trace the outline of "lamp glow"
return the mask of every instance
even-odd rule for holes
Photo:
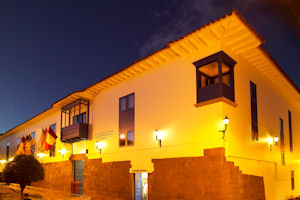
[[[270,151],[272,151],[274,147],[274,141],[276,146],[277,145],[279,140],[279,139],[276,135],[274,138],[270,137],[269,136],[268,141],[270,145]]]
[[[8,159],[10,160],[8,161],[12,161],[14,158],[14,157],[12,157]]]
[[[161,142],[164,137],[164,132],[162,131],[158,131],[158,129],[155,129],[154,133],[157,141],[158,141],[160,148],[161,146]]]
[[[155,136],[156,136],[158,140],[162,140],[164,137],[164,133],[162,131],[158,131],[156,128],[155,132]]]
[[[100,152],[101,155],[102,151],[102,150],[105,146],[106,145],[105,142],[101,141],[102,142],[96,142],[96,147]]]
[[[120,135],[120,139],[125,139],[125,134],[123,133],[121,134]]]
[[[38,153],[37,156],[41,158],[45,157],[47,155],[44,153]]]
[[[65,149],[60,149],[58,150],[60,154],[65,155],[67,152],[67,150]]]
[[[274,141],[276,144],[276,146],[279,140],[279,137],[275,136],[277,137],[274,137]]]
[[[273,145],[273,138],[269,137],[268,138],[268,143],[271,145]]]
[[[226,125],[230,124],[229,123],[229,118],[227,116],[226,114],[226,116],[223,120],[223,123]]]

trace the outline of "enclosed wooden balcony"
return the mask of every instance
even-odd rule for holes
[[[233,102],[235,101],[234,86],[234,65],[237,63],[222,51],[217,53],[200,60],[194,63],[196,67],[197,87],[197,103],[199,103],[219,98],[224,97],[228,99]]]
[[[61,141],[71,143],[87,139],[88,137],[89,111],[89,102],[83,99],[79,99],[67,105],[62,108],[61,113],[61,122],[62,126],[61,131]]]

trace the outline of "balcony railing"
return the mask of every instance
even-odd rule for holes
[[[78,141],[83,140],[88,138],[88,124],[79,122],[63,128],[61,130],[61,140],[64,142],[69,142],[69,143]]]
[[[197,97],[197,103],[202,102],[221,97],[225,97],[230,100],[234,102],[235,101],[234,92],[234,88],[222,83],[221,84],[217,83],[217,84],[208,85],[208,86],[202,88],[198,88]]]

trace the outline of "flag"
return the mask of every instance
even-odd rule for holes
[[[36,145],[36,140],[35,142],[34,137],[33,139],[31,135],[30,135],[27,136],[27,141],[25,146],[25,150],[26,152],[31,151],[32,147],[34,147],[35,143]]]
[[[33,139],[31,135],[27,135],[25,138],[24,143],[24,151],[26,152],[23,152],[27,155],[31,155],[34,154],[35,149],[32,149],[36,146],[34,146],[36,143],[34,139]]]
[[[21,139],[20,144],[18,146],[17,150],[16,155],[24,154],[25,152],[24,147],[25,149],[25,145],[24,141],[25,143],[24,139],[25,141],[24,135]]]
[[[46,136],[48,131],[47,129],[43,129],[42,132],[41,137],[39,141],[39,152],[41,152],[45,151]]]
[[[46,135],[45,144],[45,149],[47,152],[50,148],[55,142],[57,137],[55,133],[51,127],[50,126]]]

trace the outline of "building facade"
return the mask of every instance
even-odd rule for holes
[[[286,199],[300,195],[300,125],[300,97],[299,90],[263,48],[264,39],[257,32],[236,10],[232,13],[181,38],[168,44],[168,46],[83,90],[77,91],[56,102],[47,110],[1,135],[0,140],[2,169],[5,165],[5,160],[11,159],[15,154],[22,137],[31,134],[37,143],[33,152],[43,164],[45,171],[45,180],[34,185],[50,189],[87,195],[95,199],[242,199]],[[48,151],[39,148],[43,131],[51,128],[58,137]]]

